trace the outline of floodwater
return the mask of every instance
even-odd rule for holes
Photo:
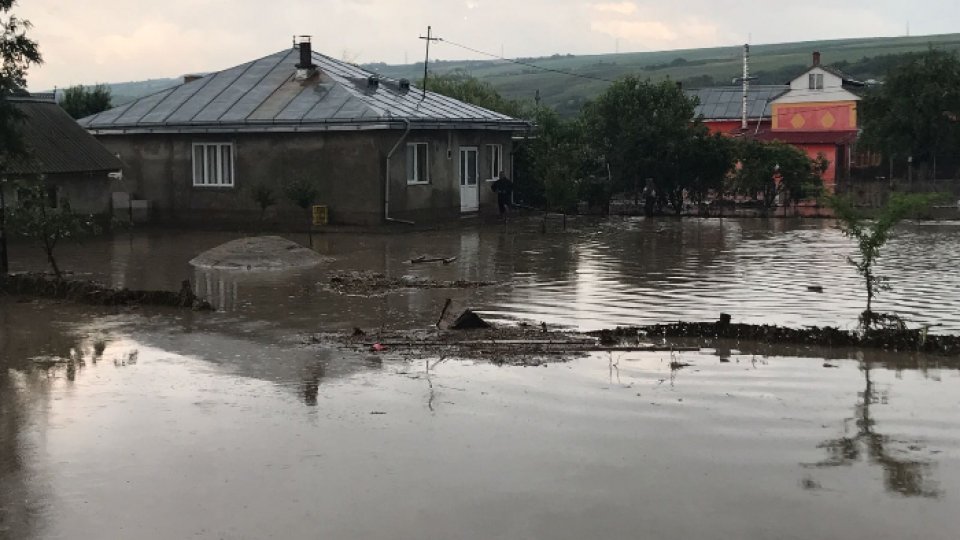
[[[221,310],[224,320],[233,318],[306,331],[360,327],[406,328],[434,323],[447,297],[469,305],[493,321],[527,320],[588,330],[624,325],[716,320],[721,312],[732,314],[734,322],[771,323],[793,326],[820,325],[854,326],[866,303],[862,282],[846,259],[855,247],[826,220],[649,220],[638,219],[572,222],[565,233],[552,221],[543,235],[539,219],[524,220],[507,226],[475,227],[411,234],[377,235],[340,234],[316,235],[313,247],[334,260],[311,270],[272,274],[192,270],[187,261],[200,253],[240,235],[219,233],[142,233],[64,245],[60,250],[61,267],[116,287],[179,290],[182,279],[190,279],[198,292]],[[895,311],[915,325],[933,324],[935,333],[960,333],[960,222],[936,222],[900,227],[884,251],[878,269],[892,288],[875,299],[875,311]],[[499,281],[504,286],[462,291],[450,290],[401,291],[375,298],[336,295],[323,289],[333,271],[373,270],[394,277],[409,275],[442,280]],[[40,251],[20,246],[12,270],[44,270],[45,262]],[[411,259],[421,255],[457,257],[455,264],[408,264]],[[810,285],[823,287],[823,293],[809,292]],[[290,236],[306,244],[307,237]]]
[[[198,252],[235,237],[222,234],[142,234],[64,247],[63,266],[91,278],[134,288],[175,288],[187,277],[222,310],[213,314],[163,310],[94,308],[67,303],[0,299],[0,539],[339,538],[400,539],[581,538],[955,538],[960,524],[960,359],[851,350],[805,351],[722,342],[700,352],[600,354],[542,367],[502,367],[480,360],[379,357],[302,345],[303,332],[375,326],[414,328],[431,324],[449,295],[502,322],[523,319],[587,328],[678,319],[711,320],[722,310],[741,320],[793,324],[848,324],[862,307],[856,279],[842,260],[851,245],[823,222],[689,221],[575,223],[570,231],[540,234],[536,223],[388,236],[330,235],[316,238],[319,251],[335,260],[311,271],[268,276],[194,272],[185,263]],[[885,268],[895,289],[881,297],[880,309],[896,309],[914,321],[944,324],[936,331],[960,333],[957,304],[960,224],[907,226],[890,247]],[[374,298],[335,295],[318,286],[332,271],[362,269],[443,279],[510,280],[503,286],[477,290],[397,292]],[[409,265],[402,261],[423,253],[459,257],[452,265]],[[14,269],[40,268],[40,256],[17,264]],[[824,294],[807,293],[807,285],[823,285]]]

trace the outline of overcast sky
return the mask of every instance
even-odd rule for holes
[[[808,0],[789,4],[755,0],[601,1],[551,0],[21,0],[13,12],[35,24],[31,36],[39,42],[46,63],[30,70],[30,88],[35,91],[81,83],[114,82],[178,76],[189,72],[215,71],[276,52],[290,45],[292,34],[313,34],[316,51],[352,61],[400,63],[423,60],[423,42],[417,39],[430,24],[438,35],[478,49],[512,57],[565,53],[582,54],[614,52],[618,39],[620,51],[645,51],[735,45],[750,39],[756,44],[835,38],[904,35],[909,24],[911,35],[960,32],[960,0]],[[434,58],[450,59],[476,58],[480,56],[440,43],[431,50]]]

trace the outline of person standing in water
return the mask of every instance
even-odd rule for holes
[[[512,205],[512,198],[513,184],[511,180],[507,177],[503,171],[499,172],[498,179],[491,185],[491,189],[497,194],[499,212],[503,216]]]

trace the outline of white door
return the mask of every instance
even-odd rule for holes
[[[478,149],[475,147],[462,147],[460,150],[460,163],[459,168],[461,207],[461,213],[479,211],[478,159]]]

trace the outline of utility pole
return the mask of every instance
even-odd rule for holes
[[[7,246],[6,215],[6,204],[4,190],[5,190],[6,178],[0,178],[0,281],[9,273],[9,268]]]
[[[748,128],[748,102],[749,80],[749,44],[745,44],[743,52],[743,64],[742,87],[742,110],[741,127],[742,131],[746,132]]]
[[[432,36],[432,27],[428,25],[428,31],[426,36],[420,36],[421,39],[426,41],[426,53],[424,67],[423,87],[422,89],[424,99],[427,89],[428,70],[429,62],[430,43],[433,41],[440,41],[441,39]]]

